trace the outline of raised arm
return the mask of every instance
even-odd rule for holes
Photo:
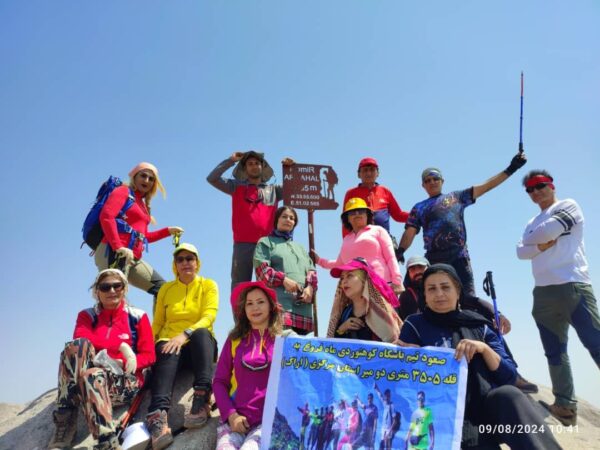
[[[473,186],[473,198],[476,199],[501,184],[513,174],[527,162],[525,154],[519,152],[513,157],[509,166],[503,171],[489,179],[482,184]]]
[[[232,194],[235,189],[235,181],[232,179],[226,179],[222,177],[225,172],[240,160],[243,155],[243,152],[235,152],[228,158],[219,163],[209,174],[206,179],[212,186],[227,194]]]

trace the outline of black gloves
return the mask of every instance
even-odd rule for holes
[[[397,247],[399,248],[395,249],[395,254],[398,261],[399,262],[402,264],[406,263],[405,262],[404,252],[407,251],[403,248],[401,247]]]
[[[519,152],[512,159],[510,165],[503,171],[509,176],[510,176],[516,172],[516,171],[526,164],[527,160],[524,154],[525,153]]]

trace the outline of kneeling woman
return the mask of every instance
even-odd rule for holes
[[[528,398],[513,385],[517,373],[513,362],[507,355],[489,321],[473,311],[460,310],[458,305],[462,284],[454,268],[446,264],[435,264],[428,268],[424,274],[423,279],[426,307],[423,313],[409,316],[404,323],[400,337],[403,343],[424,346],[452,347],[456,349],[454,358],[459,359],[464,355],[469,363],[462,448],[499,448],[498,443],[507,443],[511,448],[528,449],[561,449],[550,432],[542,433],[543,418],[533,407]],[[509,434],[479,434],[479,425],[501,425],[508,430],[520,425],[526,425],[541,431],[537,433]]]
[[[170,408],[173,384],[179,367],[183,366],[192,367],[194,392],[191,410],[184,417],[184,427],[189,428],[198,428],[205,424],[209,417],[210,405],[212,365],[216,357],[217,345],[213,335],[213,325],[218,309],[218,288],[214,281],[198,275],[201,264],[196,247],[190,244],[183,243],[174,250],[173,270],[177,278],[173,281],[163,284],[158,294],[154,319],[152,327],[156,343],[157,361],[153,369],[152,386],[152,398],[148,410],[147,425],[152,437],[152,450],[163,449],[172,443],[173,437],[167,422],[167,415]]]
[[[373,341],[394,342],[398,339],[402,322],[392,306],[393,302],[397,302],[397,298],[390,287],[371,267],[363,258],[355,258],[347,263],[331,270],[331,275],[336,278],[340,278],[333,303],[328,329],[327,337],[347,338]]]
[[[60,357],[57,408],[52,415],[56,428],[48,448],[70,448],[76,435],[78,410],[81,406],[91,433],[96,441],[95,450],[119,449],[112,413],[113,405],[130,403],[144,383],[144,372],[155,360],[154,344],[149,320],[145,312],[127,305],[125,298],[128,286],[126,276],[118,269],[107,269],[99,272],[91,288],[97,302],[95,307],[84,310],[79,313],[73,335],[74,340],[66,344]]]
[[[214,393],[222,422],[217,431],[217,449],[258,449],[260,445],[262,418],[275,337],[282,333],[281,307],[277,300],[275,292],[260,282],[240,282],[233,290],[231,298],[232,308],[237,321],[229,335],[219,358],[214,379]]]

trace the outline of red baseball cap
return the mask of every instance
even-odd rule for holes
[[[358,169],[359,169],[366,166],[374,166],[377,168],[378,168],[378,164],[375,158],[367,157],[360,160]]]
[[[276,292],[272,289],[268,287],[261,281],[249,281],[247,282],[241,282],[236,285],[232,291],[230,299],[233,313],[237,316],[237,311],[239,302],[241,301],[240,296],[244,290],[250,288],[254,288],[261,289],[267,296],[271,304],[275,310],[280,310],[281,307],[277,299]]]

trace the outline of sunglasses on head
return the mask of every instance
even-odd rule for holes
[[[525,187],[527,188],[525,189],[527,193],[531,193],[535,191],[533,190],[540,190],[548,186],[548,183],[546,183],[540,182],[542,183],[538,183],[533,186],[529,187]]]
[[[195,258],[197,257],[189,255],[187,256],[177,256],[175,259],[176,263],[191,262],[197,259]]]
[[[116,292],[121,291],[124,287],[124,283],[122,282],[117,282],[113,283],[102,283],[98,284],[97,289],[102,292],[105,293],[109,292],[114,289],[115,291]]]

